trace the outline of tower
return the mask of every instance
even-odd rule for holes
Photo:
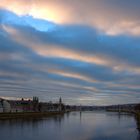
[[[39,99],[39,98],[34,96],[33,99],[33,111],[37,112],[38,111]]]
[[[62,111],[62,100],[60,96],[59,101],[59,111]]]

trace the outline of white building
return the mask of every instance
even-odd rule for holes
[[[10,103],[9,103],[5,100],[3,100],[3,112],[11,112],[11,107]]]

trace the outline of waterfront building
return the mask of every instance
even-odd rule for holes
[[[5,113],[11,112],[11,106],[9,102],[5,100],[4,99],[2,103],[3,105],[3,112],[7,112]]]
[[[9,102],[3,99],[0,99],[0,113],[5,112],[6,113],[11,112],[11,106]]]
[[[64,110],[64,106],[62,102],[62,101],[61,97],[57,103],[47,102],[44,103],[42,102],[39,103],[39,111],[44,112],[51,112],[60,111]]]
[[[23,98],[20,100],[11,100],[9,101],[11,105],[11,112],[32,112],[37,111],[37,108],[36,110],[34,104],[33,100],[28,99],[30,100],[24,100]]]
[[[3,111],[3,108],[2,99],[0,99],[0,113],[4,112]]]
[[[39,98],[37,97],[33,97],[33,99],[32,100],[28,99],[30,100],[26,100],[23,98],[20,100],[9,100],[7,101],[2,99],[1,101],[0,99],[0,112],[56,112],[64,110],[64,107],[65,109],[63,102],[62,104],[62,100],[60,96],[58,103],[57,101],[57,103],[47,102],[39,102]]]

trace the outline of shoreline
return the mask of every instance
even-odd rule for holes
[[[12,112],[10,113],[0,113],[0,120],[12,119],[27,118],[34,118],[45,117],[49,117],[58,115],[62,115],[66,112],[13,112],[15,113]]]
[[[122,110],[109,109],[105,110],[108,112],[112,112],[125,113],[129,113],[134,115],[136,120],[137,128],[140,134],[140,111],[136,111]]]

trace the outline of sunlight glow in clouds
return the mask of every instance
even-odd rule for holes
[[[43,19],[54,22],[54,23],[63,24],[83,24],[93,26],[110,35],[125,34],[140,35],[140,32],[139,19],[137,19],[138,13],[134,12],[132,8],[139,8],[134,6],[128,1],[118,2],[117,1],[117,0],[112,1],[108,0],[81,0],[79,4],[79,0],[74,1],[68,0],[32,0],[34,1],[28,0],[4,0],[1,4],[0,2],[0,7],[11,11],[21,16],[24,15],[29,15],[34,17],[35,18]],[[135,0],[134,3],[136,1],[136,5],[140,3],[136,0]],[[129,13],[132,11],[134,13]],[[124,5],[124,7],[121,6]],[[128,3],[128,8],[127,6]]]
[[[29,26],[35,28],[37,30],[47,32],[45,31],[50,31],[54,29],[55,27],[56,26],[52,23],[44,20],[38,19],[34,19],[33,17],[29,16],[25,15],[27,16],[22,16],[19,18],[18,19],[16,15],[9,12],[3,11],[4,12],[3,14],[3,18],[1,22],[2,22],[2,24],[8,25],[12,24],[10,25],[16,25],[21,26],[19,25],[25,26]]]
[[[21,35],[23,34],[19,31],[13,28],[7,26],[3,26],[3,29],[9,33],[13,39],[19,43],[20,43],[31,48],[37,52],[35,53],[39,53],[37,54],[48,57],[56,57],[72,59],[86,62],[99,64],[104,65],[106,62],[102,59],[99,58],[95,56],[95,57],[88,55],[80,53],[76,53],[76,52],[69,49],[64,49],[60,47],[50,46],[42,44],[40,44],[34,40],[30,40],[26,35]]]
[[[11,11],[21,16],[24,15],[30,15],[36,18],[45,19],[49,21],[58,22],[56,23],[61,23],[63,22],[63,18],[65,13],[63,11],[63,7],[60,6],[60,7],[54,4],[53,3],[52,1],[38,0],[30,1],[32,0],[19,0],[21,1],[13,0],[5,0],[7,1],[3,1],[0,5],[3,8]],[[61,15],[63,14],[63,16],[59,16]],[[61,9],[62,7],[62,11]]]
[[[81,52],[76,52],[70,49],[66,49],[60,46],[48,45],[41,43],[40,40],[37,40],[36,42],[36,37],[34,36],[32,36],[32,39],[29,39],[26,34],[21,34],[23,33],[18,30],[17,30],[14,28],[7,26],[3,26],[3,28],[9,35],[10,33],[11,38],[17,42],[26,46],[33,49],[38,54],[47,57],[55,57],[69,59],[81,61],[95,64],[100,65],[111,67],[113,70],[117,72],[125,70],[127,68],[128,70],[126,71],[134,72],[140,74],[140,68],[138,67],[132,67],[127,64],[122,62],[123,63],[116,62],[119,60],[112,60],[109,58],[105,57],[102,55],[92,55],[88,53],[88,54]]]

